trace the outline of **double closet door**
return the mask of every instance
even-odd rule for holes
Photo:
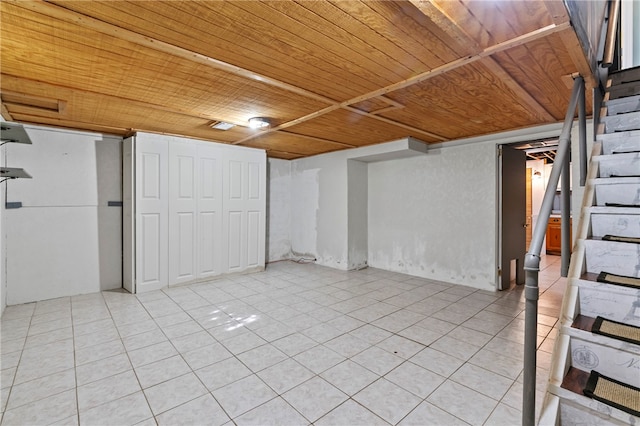
[[[130,245],[131,264],[128,268],[125,256],[125,287],[133,292],[149,291],[168,286],[201,281],[224,274],[264,270],[265,247],[266,175],[266,158],[265,151],[151,134],[138,134],[125,142],[124,159],[133,170],[128,184],[125,171],[125,186],[131,185],[131,198],[125,193],[125,226],[130,223],[131,239],[124,237],[125,245]],[[127,198],[134,210],[127,218]]]

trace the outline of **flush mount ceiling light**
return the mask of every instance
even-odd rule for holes
[[[217,121],[210,124],[210,127],[214,129],[221,130],[228,130],[236,126],[235,125],[235,124],[230,123],[221,121]]]
[[[250,128],[257,129],[264,129],[269,127],[270,126],[270,122],[268,118],[262,117],[253,117],[248,120],[249,126]]]

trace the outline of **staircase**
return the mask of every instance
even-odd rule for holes
[[[540,425],[640,425],[640,67],[611,74],[600,121],[601,134],[597,135],[594,143],[576,243],[572,257],[554,353],[547,392],[539,422]]]

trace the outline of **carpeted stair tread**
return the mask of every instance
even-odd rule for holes
[[[635,326],[611,320],[598,316],[595,320],[591,329],[592,333],[598,334],[638,345],[640,345],[640,327]]]
[[[640,416],[640,389],[605,376],[594,370],[590,375],[586,385],[583,391],[584,395],[619,409],[635,416]]]
[[[619,285],[627,287],[636,288],[640,289],[640,278],[613,274],[605,271],[601,271],[596,280],[599,282],[610,284]]]
[[[633,243],[637,244],[640,243],[640,238],[638,237],[619,236],[615,235],[611,235],[607,234],[602,237],[602,240],[609,241],[618,242],[629,243]]]

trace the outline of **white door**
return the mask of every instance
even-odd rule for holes
[[[266,175],[264,153],[231,153],[225,158],[223,174],[224,244],[225,249],[223,254],[224,268],[226,272],[236,272],[248,269],[262,267],[264,263],[265,205],[265,179]]]
[[[196,280],[196,242],[197,210],[196,206],[197,180],[197,169],[196,146],[192,143],[182,143],[172,140],[169,146],[169,263],[169,285],[184,283]]]
[[[123,162],[123,187],[122,191],[123,201],[122,215],[123,231],[123,287],[131,293],[135,293],[135,238],[134,234],[135,226],[135,214],[134,209],[135,191],[133,174],[135,169],[135,138],[131,137],[123,140],[122,156]]]
[[[135,241],[136,251],[136,292],[150,291],[164,287],[168,285],[168,155],[168,144],[167,140],[136,138],[136,171],[135,175],[136,223]]]
[[[223,161],[220,157],[220,148],[213,146],[199,144],[197,155],[198,167],[197,190],[197,272],[198,278],[212,277],[221,274],[222,262],[222,167]]]

